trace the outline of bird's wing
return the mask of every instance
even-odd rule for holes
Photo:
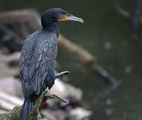
[[[44,82],[44,80],[48,72],[51,67],[55,67],[55,62],[57,51],[57,37],[56,35],[51,33],[52,34],[45,34],[33,35],[32,38],[28,39],[23,48],[22,54],[21,56],[20,65],[23,78],[22,80],[23,84],[23,89],[26,95],[29,94],[29,95],[33,92],[38,95],[39,95],[42,90]]]
[[[34,82],[31,83],[33,83],[34,91],[36,91],[36,94],[39,94],[40,93],[42,88],[43,88],[44,81],[46,76],[48,72],[52,67],[52,70],[55,66],[56,57],[57,53],[57,36],[53,33],[49,33],[51,34],[44,34],[46,35],[42,36],[42,40],[38,41],[39,43],[36,50],[35,49],[34,55],[36,58],[33,57],[32,62],[33,63],[35,63],[36,72],[34,73],[37,73],[33,76],[34,78]],[[31,68],[32,73],[33,72],[33,68]]]

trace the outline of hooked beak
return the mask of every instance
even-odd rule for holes
[[[72,16],[69,16],[67,20],[75,21],[79,22],[84,23],[84,20],[81,18],[71,15]]]
[[[62,19],[58,20],[61,21],[70,21],[68,20],[72,21],[75,21],[79,22],[84,23],[84,20],[83,19],[72,15],[68,16],[65,15]]]

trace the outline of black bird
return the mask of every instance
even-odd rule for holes
[[[59,31],[57,26],[56,26],[55,22],[61,21],[65,21],[69,20],[76,21],[83,23],[83,19],[76,17],[65,11],[59,8],[52,8],[43,14],[41,19],[42,29],[39,30],[30,35],[26,40],[22,50],[20,61],[20,68],[22,84],[22,89],[24,96],[24,102],[20,115],[19,120],[24,120],[29,114],[31,112],[36,101],[42,93],[48,86],[49,89],[53,86],[55,78],[62,76],[64,74],[68,73],[67,71],[63,72],[56,75],[54,73],[56,59],[57,53],[57,40],[59,35]]]

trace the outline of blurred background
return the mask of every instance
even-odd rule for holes
[[[0,12],[5,11],[14,10],[26,8],[34,8],[38,10],[41,14],[50,8],[58,7],[66,10],[72,13],[72,14],[83,18],[85,22],[84,24],[80,24],[73,22],[57,23],[59,27],[62,34],[73,42],[83,47],[84,48],[97,58],[97,62],[110,74],[118,80],[120,84],[117,88],[109,91],[108,93],[99,92],[107,86],[102,79],[103,79],[93,72],[91,71],[83,64],[78,60],[63,49],[59,47],[58,55],[57,59],[61,66],[60,71],[65,70],[71,71],[68,82],[79,88],[81,88],[83,92],[83,102],[89,110],[93,111],[91,118],[91,120],[142,120],[142,101],[141,103],[142,95],[141,93],[142,89],[142,80],[141,82],[142,74],[142,34],[142,27],[139,21],[138,26],[133,25],[132,18],[127,19],[125,15],[124,16],[118,11],[117,7],[119,7],[126,11],[130,14],[138,8],[138,0],[117,0],[113,1],[109,0],[48,0],[0,0]],[[138,22],[136,19],[134,21]],[[137,10],[140,11],[140,9]]]

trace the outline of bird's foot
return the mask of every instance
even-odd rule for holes
[[[70,103],[68,101],[62,98],[61,98],[58,96],[54,94],[50,94],[52,95],[47,95],[46,98],[46,100],[51,99],[53,99],[61,101],[67,104]]]
[[[57,76],[54,77],[58,78],[62,76],[70,73],[70,71],[64,71],[62,72],[61,72],[55,75]]]

